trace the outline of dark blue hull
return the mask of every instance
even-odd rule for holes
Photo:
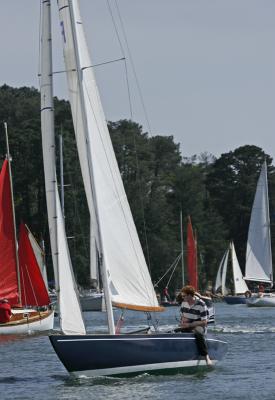
[[[181,333],[177,334],[130,335],[97,335],[75,336],[50,336],[51,342],[58,356],[65,367],[70,373],[74,373],[78,376],[105,376],[135,374],[143,372],[158,372],[169,370],[170,372],[188,367],[194,367],[206,365],[204,357],[199,356],[194,335],[189,333]],[[207,338],[207,342],[210,356],[214,364],[223,358],[227,350],[227,343],[213,338]]]
[[[247,302],[247,298],[244,296],[224,296],[224,299],[227,304],[235,305],[236,304],[246,304]]]

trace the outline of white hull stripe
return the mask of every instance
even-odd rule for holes
[[[186,338],[176,337],[162,337],[162,338],[147,336],[149,337],[143,338],[121,338],[117,339],[111,338],[91,338],[71,339],[57,339],[58,342],[77,342],[92,341],[96,342],[97,341],[137,341],[158,340],[190,340],[194,341],[196,339],[191,337]],[[215,339],[209,338],[208,337],[207,341],[217,342],[226,344],[227,342]]]
[[[122,374],[126,374],[138,372],[152,371],[156,370],[173,369],[185,368],[192,367],[205,366],[207,365],[205,360],[191,360],[189,361],[184,361],[172,362],[153,364],[149,364],[132,366],[112,368],[100,369],[95,370],[75,371],[71,374],[81,377],[89,377],[104,376]],[[215,365],[217,361],[216,360],[212,360],[213,365]]]

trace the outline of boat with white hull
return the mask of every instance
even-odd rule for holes
[[[233,242],[230,242],[229,246],[224,255],[221,261],[217,274],[215,285],[215,292],[220,291],[226,303],[231,305],[240,304],[246,304],[247,302],[248,294],[250,294],[248,287],[244,279],[240,268],[235,249]],[[228,290],[226,287],[226,280],[228,273],[228,269],[229,257],[231,262],[233,281],[233,294],[231,295],[228,294]]]
[[[273,286],[273,273],[272,262],[271,241],[270,226],[269,203],[268,189],[267,170],[267,166],[266,161],[264,161],[257,184],[251,215],[248,234],[246,254],[245,279],[248,281],[255,282],[267,285]],[[246,304],[250,307],[275,307],[275,294],[258,292],[259,294],[248,299]]]
[[[40,311],[33,309],[25,308],[27,309],[12,309],[12,315],[10,321],[6,323],[0,325],[0,334],[21,334],[41,332],[45,332],[49,331],[53,329],[54,319],[54,310],[48,310]]]

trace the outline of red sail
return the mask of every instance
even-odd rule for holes
[[[198,281],[197,260],[197,250],[196,241],[194,236],[190,217],[188,217],[187,236],[187,268],[188,278],[189,284],[193,286],[197,291],[198,289]]]
[[[19,239],[19,246],[18,251],[20,271],[20,279],[22,298],[22,306],[39,306],[48,305],[50,302],[49,296],[38,264],[31,244],[28,236],[28,232],[24,224],[22,222],[20,226]]]
[[[12,204],[11,185],[10,181],[8,160],[5,160],[2,167],[0,175],[0,298],[4,298],[8,299],[11,305],[19,304],[18,286],[16,262],[16,247],[14,231],[13,215]]]

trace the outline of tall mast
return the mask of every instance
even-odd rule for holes
[[[13,220],[14,244],[15,248],[14,248],[16,263],[17,280],[18,290],[19,300],[19,304],[22,304],[22,296],[21,292],[20,275],[19,263],[17,247],[16,227],[15,210],[14,205],[13,186],[11,170],[9,147],[7,123],[5,121],[4,123],[6,142],[7,156],[9,172],[10,185],[11,189],[12,208]]]
[[[65,218],[65,214],[64,197],[64,179],[63,160],[63,140],[62,131],[60,135],[59,134],[59,139],[60,157],[60,185],[61,203],[61,207],[63,215],[64,219]]]
[[[41,96],[41,120],[42,142],[45,182],[45,187],[47,204],[49,231],[50,237],[52,258],[54,271],[55,283],[55,288],[58,294],[59,290],[58,261],[57,230],[56,191],[56,171],[55,148],[54,121],[53,87],[52,70],[52,50],[51,27],[51,5],[50,0],[42,1],[42,21],[41,44],[41,80],[40,84]]]
[[[99,261],[100,269],[102,276],[102,284],[103,282],[105,300],[108,322],[109,334],[115,334],[115,329],[113,311],[111,297],[106,269],[103,257],[102,248],[102,241],[100,229],[99,230],[99,244],[100,250]],[[83,73],[81,69],[79,53],[77,43],[76,25],[73,5],[72,0],[68,0],[69,10],[72,30],[72,34],[74,46],[76,62],[76,67],[78,85],[80,97],[80,106],[82,110],[85,110],[85,106],[83,88],[81,83],[82,81]],[[98,215],[98,208],[96,194],[94,189],[93,194],[95,210],[97,221],[99,220]],[[84,113],[82,114],[83,126],[85,127],[85,131],[88,132],[88,127],[86,114]],[[93,175],[92,168],[89,168],[90,172],[90,182],[92,189],[94,180]],[[88,161],[91,167],[91,155],[87,146],[86,148]]]
[[[266,158],[264,162],[265,176],[265,184],[266,194],[265,198],[266,204],[266,210],[267,215],[266,215],[268,230],[267,228],[268,242],[269,244],[268,249],[269,255],[269,259],[272,260],[272,256],[271,245],[270,223],[269,203],[268,185],[267,174],[267,167]],[[271,280],[271,288],[273,285],[273,270],[271,265],[270,280]],[[272,265],[272,263],[272,261],[271,262]]]
[[[181,243],[181,257],[182,275],[182,286],[186,285],[185,284],[184,271],[184,256],[183,233],[183,228],[182,213],[182,209],[180,212],[180,225]]]

